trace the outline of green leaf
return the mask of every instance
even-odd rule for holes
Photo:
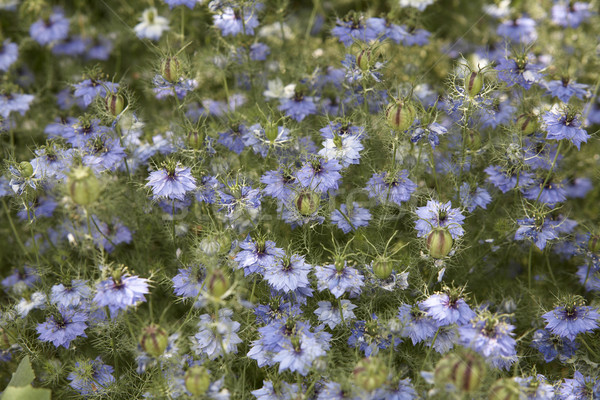
[[[34,371],[33,370],[28,356],[25,356],[21,361],[15,373],[14,372],[10,382],[8,385],[10,387],[19,387],[26,386],[32,383],[35,377]]]
[[[2,397],[2,400],[51,400],[51,390],[49,389],[34,388],[30,385],[20,387],[16,387],[10,386],[6,388]]]

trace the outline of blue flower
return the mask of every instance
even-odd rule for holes
[[[328,289],[336,298],[340,297],[346,292],[355,297],[361,293],[361,288],[364,283],[364,277],[359,271],[352,267],[348,266],[346,261],[340,261],[335,264],[330,264],[322,266],[315,266],[315,275],[318,280],[318,290],[321,292]]]
[[[100,125],[100,120],[95,118],[91,119],[84,116],[71,125],[65,125],[60,135],[69,143],[74,147],[79,148],[84,148],[89,141],[110,132],[110,128]]]
[[[547,139],[556,140],[566,139],[570,141],[579,149],[582,142],[586,142],[591,136],[583,129],[581,129],[581,122],[577,116],[570,112],[563,114],[556,113],[552,111],[547,111],[542,117],[546,124],[547,134]]]
[[[431,33],[424,29],[417,29],[413,26],[406,27],[405,25],[400,26],[405,30],[407,34],[402,37],[402,44],[405,46],[424,46],[429,43],[429,38],[431,35]]]
[[[598,321],[600,317],[598,310],[590,306],[585,306],[573,303],[556,307],[555,309],[541,316],[547,321],[546,329],[559,336],[573,341],[579,333],[589,332],[598,328]]]
[[[247,35],[254,35],[254,29],[260,24],[256,15],[256,9],[248,8],[233,9],[229,7],[225,7],[221,13],[213,16],[213,20],[216,27],[220,29],[223,36],[236,36],[241,33]]]
[[[198,323],[199,331],[192,337],[190,337],[192,344],[192,349],[198,356],[206,355],[211,361],[224,354],[237,353],[237,345],[243,342],[236,333],[240,327],[240,323],[231,319],[233,312],[232,310],[225,308],[219,310],[218,317],[207,314],[200,315],[200,322]]]
[[[359,16],[354,16],[345,20],[336,19],[336,27],[333,28],[331,32],[333,36],[337,37],[346,47],[350,46],[356,39],[365,42],[369,42],[377,38],[377,33],[372,26],[368,26]]]
[[[430,317],[426,311],[427,306],[422,302],[415,306],[404,304],[399,307],[399,312],[397,316],[400,323],[400,335],[404,337],[409,337],[414,345],[433,337],[438,329],[438,325],[434,319]]]
[[[6,95],[0,95],[0,116],[6,119],[8,118],[11,112],[17,112],[23,116],[28,111],[30,107],[30,103],[34,100],[35,96],[26,94],[13,93]]]
[[[151,172],[146,185],[152,189],[153,195],[153,199],[165,198],[170,199],[174,199],[183,201],[186,193],[196,189],[196,179],[191,175],[191,171],[189,167],[183,167],[178,164],[174,165],[169,164],[159,170]]]
[[[14,294],[19,295],[26,291],[28,289],[34,287],[35,283],[39,281],[40,277],[37,273],[36,269],[28,266],[25,266],[21,268],[14,268],[11,274],[4,278],[1,282],[2,287],[8,292],[10,289]]]
[[[544,359],[547,363],[552,361],[558,357],[560,362],[564,362],[574,356],[579,346],[577,342],[573,340],[549,333],[546,329],[538,329],[533,336],[531,346],[539,350],[542,354]]]
[[[600,398],[600,381],[597,377],[585,376],[579,371],[575,371],[573,379],[565,379],[564,383],[560,387],[557,400],[584,400]]]
[[[554,4],[551,11],[552,17],[552,21],[556,24],[563,27],[577,28],[582,23],[591,17],[593,13],[590,9],[591,3],[567,1],[562,0]]]
[[[530,239],[540,250],[544,249],[548,240],[552,240],[558,238],[558,235],[553,224],[546,220],[537,221],[532,218],[526,218],[524,219],[516,219],[519,226],[515,234],[514,240],[521,240]]]
[[[284,102],[277,108],[281,111],[285,112],[287,116],[299,122],[303,120],[309,115],[315,114],[317,110],[312,97],[306,96],[302,93],[296,91],[296,92],[293,98],[281,100]]]
[[[194,8],[196,4],[202,3],[205,0],[164,0],[167,5],[168,5],[170,9],[172,9],[177,6],[182,5],[186,6],[191,9],[193,9]]]
[[[531,185],[533,182],[533,174],[523,171],[518,172],[513,170],[509,170],[507,171],[498,166],[489,166],[484,170],[488,176],[487,180],[500,190],[503,194],[507,192],[519,185],[519,187],[525,187]]]
[[[318,320],[322,323],[328,325],[330,329],[334,329],[338,325],[342,323],[342,316],[339,307],[333,305],[328,301],[318,301],[318,308],[313,312],[318,316]],[[343,315],[343,321],[347,324],[356,317],[352,310],[358,307],[353,304],[349,300],[341,300],[341,312]]]
[[[546,88],[548,89],[548,93],[555,97],[558,97],[562,102],[567,103],[572,96],[576,97],[583,100],[588,94],[588,90],[589,86],[585,84],[581,84],[571,80],[567,77],[562,78],[564,79],[558,80],[553,80],[546,83]]]
[[[35,22],[30,26],[29,35],[41,45],[46,45],[54,41],[59,41],[67,38],[69,30],[69,20],[65,18],[62,10],[56,7],[53,12],[46,20],[40,19]]]
[[[242,124],[232,127],[228,130],[224,132],[219,133],[219,139],[216,141],[221,144],[222,144],[232,151],[239,155],[243,151],[247,144],[246,139],[250,132],[248,128],[245,125]]]
[[[372,18],[367,19],[366,23],[368,27],[372,29],[380,40],[389,39],[393,41],[397,44],[400,44],[407,35],[408,37],[408,33],[403,26],[396,25],[383,18]]]
[[[250,46],[250,50],[249,55],[251,60],[256,61],[264,61],[270,53],[270,49],[266,44],[262,43],[258,42],[260,43],[255,43]]]
[[[401,170],[394,174],[389,172],[374,173],[367,183],[365,190],[368,192],[368,196],[375,199],[379,203],[387,204],[390,201],[395,203],[400,206],[404,202],[409,201],[412,193],[416,190],[417,186],[414,182],[409,179],[407,170]]]
[[[282,249],[277,247],[275,242],[261,238],[254,240],[248,235],[245,240],[238,244],[241,250],[235,257],[234,259],[238,264],[238,268],[244,270],[246,276],[253,273],[263,273],[264,269],[276,263],[278,258],[283,257],[285,253]]]
[[[460,188],[459,195],[462,204],[468,212],[473,212],[477,207],[481,207],[482,209],[486,209],[487,205],[493,200],[490,195],[485,189],[478,187],[471,189],[469,184],[464,181]]]
[[[294,398],[301,390],[297,384],[290,384],[282,380],[276,391],[271,381],[263,381],[263,388],[255,390],[251,392],[253,396],[255,396],[257,400],[290,400]]]
[[[84,396],[91,395],[98,395],[104,392],[107,386],[116,381],[112,374],[115,371],[113,367],[103,363],[100,357],[98,357],[93,360],[80,361],[75,363],[75,369],[68,375],[68,379],[70,382],[70,386]]]
[[[280,258],[275,262],[267,265],[263,274],[265,280],[277,291],[292,292],[299,288],[309,288],[310,284],[308,276],[312,269],[311,265],[306,263],[303,256],[297,255],[293,255],[290,257],[284,256]]]
[[[19,49],[17,44],[11,42],[9,39],[4,40],[2,48],[0,48],[0,70],[7,72],[10,67],[13,64],[18,60]]]
[[[360,207],[358,203],[353,202],[352,207],[348,208],[346,204],[341,204],[339,210],[334,210],[331,215],[331,222],[338,226],[345,234],[360,227],[368,226],[369,222],[372,219],[371,214],[368,209]]]
[[[206,273],[205,268],[201,267],[197,267],[178,268],[178,274],[172,278],[175,295],[187,298],[196,298],[200,293],[204,286],[204,281],[206,277]]]
[[[306,376],[309,372],[314,360],[327,354],[325,350],[316,338],[302,334],[291,338],[290,342],[284,342],[283,347],[273,358],[274,362],[279,362],[279,372],[287,370],[293,372],[297,372],[301,375]]]
[[[464,299],[458,297],[453,295],[452,297],[445,293],[441,293],[437,294],[434,294],[422,302],[423,310],[441,326],[453,324],[463,325],[466,324],[476,316]]]
[[[447,133],[447,129],[443,126],[435,122],[433,122],[428,125],[420,125],[419,121],[417,126],[412,132],[410,141],[417,144],[421,139],[426,137],[429,143],[434,150],[440,143],[439,136]]]
[[[343,168],[336,159],[327,160],[322,158],[314,158],[306,162],[305,162],[296,175],[301,186],[307,187],[320,193],[326,192],[332,189],[337,189],[341,175],[338,171],[339,171]]]
[[[459,327],[460,344],[473,349],[484,357],[490,363],[495,367],[507,370],[517,360],[516,341],[513,337],[514,326],[506,322],[491,316],[480,316],[471,323]]]
[[[120,84],[94,79],[86,79],[79,83],[72,85],[75,89],[74,93],[74,97],[81,100],[85,107],[89,106],[95,98],[99,96],[103,99],[109,92],[115,94]]]
[[[498,27],[496,31],[498,35],[515,42],[520,42],[526,44],[535,41],[537,38],[537,33],[535,29],[536,23],[532,18],[522,17],[503,22]]]
[[[83,165],[90,167],[96,174],[107,170],[114,171],[121,165],[126,156],[125,150],[120,144],[120,140],[117,138],[113,138],[106,135],[102,135],[88,141],[84,149],[84,154],[82,160]]]
[[[167,81],[162,75],[158,74],[154,76],[152,81],[154,85],[153,91],[157,99],[163,99],[172,96],[177,96],[178,99],[182,100],[187,94],[189,92],[193,90],[198,86],[198,82],[193,79],[185,79],[184,77],[180,77],[178,81],[174,82]]]
[[[464,235],[464,230],[461,226],[465,218],[459,209],[451,208],[451,202],[443,203],[433,200],[429,200],[426,206],[417,208],[416,213],[419,218],[416,222],[415,228],[418,232],[418,237],[425,237],[429,235],[434,228],[447,228],[453,239],[456,239]]]
[[[285,203],[286,202],[292,199],[295,192],[294,185],[296,181],[296,177],[285,168],[280,168],[277,170],[266,171],[260,179],[260,181],[266,185],[262,192]]]
[[[329,122],[328,125],[320,129],[321,135],[324,139],[334,139],[337,135],[343,138],[349,135],[355,136],[361,138],[365,135],[365,128],[361,126],[354,126],[346,123],[342,124],[341,122],[333,123],[335,122]]]
[[[132,232],[127,226],[123,225],[117,217],[113,218],[110,224],[101,221],[97,221],[97,218],[94,214],[92,217],[96,224],[92,223],[91,231],[93,240],[97,247],[104,249],[107,253],[111,253],[119,243],[130,243],[132,240]]]
[[[516,377],[512,378],[520,385],[522,391],[525,395],[527,400],[553,400],[555,395],[555,390],[552,384],[549,384],[545,376],[538,374],[534,377],[530,376],[524,378],[520,377]]]
[[[536,200],[552,208],[557,204],[566,201],[566,193],[561,182],[556,182],[548,181],[545,186],[543,186],[544,182],[542,180],[538,180],[535,184],[527,188],[523,189],[523,194],[526,199],[534,201]]]
[[[367,321],[360,320],[355,322],[354,326],[351,330],[351,335],[348,339],[348,345],[363,351],[366,357],[377,355],[380,349],[386,349],[392,345],[394,349],[403,341],[398,337],[394,337],[390,331],[385,325],[380,323],[378,317],[374,314],[371,315],[371,320]]]
[[[233,186],[227,187],[228,190],[218,190],[219,198],[218,204],[222,207],[218,211],[226,210],[226,216],[229,220],[234,221],[245,216],[249,216],[251,217],[257,213],[259,208],[261,205],[261,199],[262,195],[259,189],[255,189],[248,185],[235,183]]]
[[[77,311],[73,309],[59,308],[59,312],[56,316],[52,315],[43,323],[38,324],[36,329],[39,335],[39,340],[46,342],[52,342],[55,347],[63,346],[68,349],[71,341],[80,336],[87,337],[84,331],[86,330],[88,317],[85,313]]]
[[[127,274],[118,278],[112,277],[101,282],[96,285],[97,292],[93,300],[99,307],[107,306],[112,316],[116,316],[120,310],[123,310],[130,306],[132,306],[141,301],[145,301],[144,294],[149,294],[148,280],[137,276],[131,276]]]
[[[82,301],[89,299],[91,296],[91,290],[86,280],[73,279],[70,284],[66,286],[62,284],[54,285],[51,290],[50,301],[60,307],[66,308],[71,307],[76,307],[80,305]]]
[[[502,58],[498,61],[498,65],[494,68],[498,71],[498,77],[510,87],[517,84],[523,87],[524,89],[529,90],[533,84],[537,82],[542,78],[542,73],[539,71],[544,68],[540,65],[534,64],[524,57],[518,60]]]

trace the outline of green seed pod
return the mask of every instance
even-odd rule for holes
[[[416,117],[416,113],[413,107],[409,102],[404,102],[398,99],[398,101],[388,104],[386,111],[386,119],[388,123],[394,130],[399,131],[404,131],[410,128]]]
[[[27,178],[31,177],[34,173],[34,171],[33,167],[30,162],[24,161],[19,164],[19,169],[22,175]]]
[[[391,274],[393,270],[393,266],[391,261],[389,259],[379,256],[374,260],[372,265],[373,271],[376,277],[380,279],[387,279]]]
[[[356,366],[353,371],[354,380],[359,387],[367,391],[373,391],[383,386],[387,379],[389,372],[386,363],[375,357],[369,357],[361,360]]]
[[[524,135],[528,135],[533,134],[539,127],[538,119],[534,116],[529,114],[522,114],[517,117],[516,124],[518,128]]]
[[[320,195],[314,192],[307,191],[299,193],[295,200],[295,204],[297,209],[301,215],[305,216],[309,216],[315,213],[318,209],[320,202]]]
[[[588,248],[590,252],[597,253],[600,249],[600,235],[591,235],[589,240],[588,243]]]
[[[376,58],[371,49],[362,49],[356,57],[356,63],[359,68],[363,71],[368,71],[375,63]]]
[[[67,183],[69,192],[72,199],[77,204],[85,206],[90,204],[98,198],[100,193],[100,184],[94,173],[87,167],[80,167],[73,170],[73,171],[70,175]]]
[[[466,146],[470,149],[474,151],[480,149],[482,144],[481,135],[477,130],[472,129],[468,129],[465,136]]]
[[[219,269],[213,269],[208,276],[206,281],[208,291],[213,297],[220,298],[226,293],[230,286],[229,280],[225,274]]]
[[[187,144],[187,145],[191,148],[195,150],[201,150],[204,148],[205,136],[203,132],[193,130],[188,133],[186,140]]]
[[[490,389],[489,394],[489,400],[519,400],[521,392],[519,384],[511,378],[503,378],[495,382]]]
[[[484,80],[483,75],[478,72],[471,72],[471,74],[465,78],[465,91],[472,97],[476,96],[481,90],[483,86]]]
[[[440,259],[447,256],[452,249],[453,244],[453,240],[451,234],[444,228],[436,228],[431,232],[427,238],[427,246],[429,250],[430,254],[433,258]]]
[[[276,124],[272,122],[268,122],[266,125],[265,130],[265,135],[268,141],[272,143],[276,140],[279,135],[279,128]]]
[[[155,324],[151,324],[143,329],[140,339],[140,345],[143,350],[150,355],[154,357],[157,357],[163,354],[168,344],[168,336],[165,330],[159,326]]]
[[[486,371],[486,366],[483,360],[478,355],[471,352],[459,355],[455,353],[449,354],[440,360],[437,364],[434,373],[434,379],[436,384],[440,386],[451,384],[458,390],[464,392],[474,392],[479,388]]]
[[[162,62],[161,69],[161,74],[164,79],[172,83],[177,82],[181,76],[181,66],[179,60],[174,56],[172,57],[168,57]]]
[[[206,393],[210,385],[210,376],[208,372],[205,367],[201,366],[191,366],[186,372],[184,378],[185,385],[187,390],[191,393],[196,396],[200,396]]]
[[[118,93],[110,93],[105,97],[104,101],[107,111],[112,115],[116,117],[124,110],[125,105],[125,101],[122,95]]]

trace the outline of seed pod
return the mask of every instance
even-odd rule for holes
[[[519,130],[525,135],[529,135],[535,132],[539,128],[539,124],[537,119],[534,115],[526,114],[522,114],[517,117],[516,124]]]
[[[162,63],[161,68],[161,74],[164,79],[172,83],[174,83],[178,81],[181,75],[181,68],[180,63],[176,56],[171,57],[167,57]]]
[[[191,366],[186,372],[184,378],[185,385],[187,390],[191,393],[196,396],[200,396],[206,393],[210,385],[210,376],[208,372],[205,367],[201,366]]]
[[[207,278],[207,288],[209,293],[214,297],[219,298],[225,294],[230,287],[228,278],[220,269],[216,269],[211,272]]]
[[[465,136],[466,146],[470,149],[474,151],[480,149],[481,147],[482,140],[481,139],[481,134],[476,130],[472,129],[468,129]]]
[[[374,65],[375,61],[375,55],[373,54],[371,49],[362,49],[358,54],[356,58],[356,63],[359,68],[363,71],[367,71]]]
[[[142,334],[140,338],[140,345],[143,350],[150,355],[154,357],[157,357],[163,354],[168,344],[168,336],[165,330],[156,324],[152,324],[143,329]]]
[[[195,150],[202,150],[204,147],[204,142],[205,138],[204,133],[199,131],[193,130],[191,130],[188,134],[186,139],[187,145],[191,148]]]
[[[495,382],[490,389],[489,394],[489,400],[519,400],[521,391],[519,384],[511,378],[503,378]]]
[[[372,266],[375,276],[380,279],[386,279],[392,274],[393,268],[392,262],[388,259],[383,257],[377,257],[373,262]]]
[[[472,97],[476,96],[481,90],[483,86],[484,80],[483,75],[479,72],[471,72],[471,74],[465,78],[465,91]]]
[[[369,357],[361,360],[356,366],[353,371],[354,380],[359,387],[370,392],[380,388],[386,382],[389,372],[386,364],[376,357]]]
[[[26,161],[22,161],[24,162],[19,163],[19,168],[20,172],[23,176],[24,177],[28,178],[32,176],[34,174],[34,170],[32,164]]]
[[[320,202],[320,195],[314,192],[306,191],[307,192],[302,192],[296,197],[295,202],[296,207],[299,213],[303,216],[309,216],[315,213],[318,209]]]
[[[403,131],[407,130],[411,126],[415,119],[416,115],[415,111],[413,107],[409,102],[404,102],[398,99],[398,101],[388,104],[386,111],[386,119],[388,123],[394,130],[399,131]]]
[[[67,183],[69,192],[72,199],[77,204],[85,206],[90,204],[98,198],[100,193],[100,184],[94,173],[87,167],[80,167],[73,170],[73,171],[70,175]]]
[[[276,140],[279,135],[279,128],[276,124],[272,122],[268,122],[266,125],[265,130],[265,135],[268,141],[272,143]]]
[[[116,117],[122,112],[125,106],[125,101],[122,95],[118,93],[110,93],[105,97],[104,101],[107,111],[112,115]]]
[[[477,390],[480,386],[487,367],[479,355],[469,352],[460,355],[455,353],[449,354],[440,360],[437,364],[434,373],[434,380],[438,386],[443,386],[450,383],[458,390],[464,392],[472,392]]]
[[[429,250],[430,254],[433,258],[440,259],[447,256],[452,249],[453,244],[453,240],[451,234],[444,228],[435,228],[429,235],[427,239],[427,247]]]
[[[589,240],[588,243],[588,248],[590,252],[597,253],[600,249],[600,235],[591,235]]]

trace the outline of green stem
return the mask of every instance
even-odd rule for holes
[[[528,286],[529,290],[531,290],[532,284],[532,260],[533,248],[533,244],[531,244],[530,247],[529,251],[528,264]]]
[[[343,324],[345,328],[345,320],[343,315],[343,311],[342,307],[341,300],[339,297],[337,300],[340,313],[341,320],[342,322],[342,326]]]
[[[17,242],[23,253],[24,254],[28,254],[28,253],[25,247],[18,234],[13,221],[9,210],[4,199],[2,199],[2,203],[4,210],[9,222],[10,227]]]
[[[553,160],[550,170],[549,170],[543,183],[537,196],[536,201],[537,202],[541,196],[543,189],[546,185],[547,184],[554,169],[557,159],[559,155],[562,144],[562,141],[560,141]]]

